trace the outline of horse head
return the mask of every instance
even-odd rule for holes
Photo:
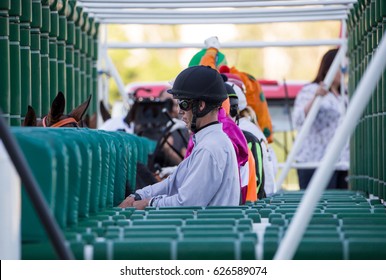
[[[53,101],[51,108],[49,112],[41,121],[37,121],[36,114],[34,110],[31,106],[28,106],[28,110],[24,121],[23,126],[32,126],[55,127],[79,127],[83,116],[88,108],[91,100],[91,94],[87,100],[73,110],[67,115],[64,114],[65,104],[65,99],[63,93],[60,91]]]

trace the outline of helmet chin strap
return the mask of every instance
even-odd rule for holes
[[[199,101],[197,100],[195,100],[192,105],[192,117],[191,128],[190,128],[193,133],[196,133],[198,131],[196,123],[197,119],[198,111]]]
[[[212,105],[207,103],[205,103],[205,108],[201,111],[199,111],[199,100],[195,100],[192,105],[192,116],[193,114],[191,125],[191,131],[194,133],[196,133],[199,129],[196,124],[197,118],[200,118],[205,116],[206,115],[215,108],[220,106],[216,105]]]

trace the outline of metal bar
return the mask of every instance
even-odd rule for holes
[[[155,24],[166,25],[189,24],[242,24],[263,23],[286,22],[298,22],[321,21],[327,21],[342,20],[347,19],[347,15],[346,14],[339,16],[335,15],[331,16],[306,16],[300,17],[296,16],[292,17],[265,18],[260,18],[256,17],[252,18],[234,18],[212,19],[191,19],[187,18],[183,19],[154,19],[150,18],[134,19],[127,18],[121,19],[112,18],[108,19],[99,19],[96,14],[95,17],[96,21],[105,24]]]
[[[312,216],[313,211],[323,192],[333,172],[334,163],[336,162],[344,146],[353,132],[374,91],[378,81],[381,76],[386,65],[386,34],[385,32],[378,48],[353,95],[345,117],[342,123],[339,127],[328,148],[320,166],[312,178],[310,183],[307,189],[283,239],[274,257],[275,260],[292,259],[307,226]]]
[[[200,19],[204,20],[209,19],[213,20],[218,19],[226,19],[253,18],[257,17],[262,18],[271,18],[280,17],[283,15],[276,13],[267,13],[263,14],[255,13],[244,14],[235,12],[231,14],[219,13],[208,14],[200,13],[186,15],[184,14],[154,14],[150,13],[144,14],[127,14],[107,13],[91,14],[100,19],[143,19],[162,20],[167,19],[171,20],[186,19],[196,20]],[[290,13],[286,13],[285,16],[289,18],[294,17],[307,17],[316,16],[320,17],[329,16],[327,17],[338,16],[345,17],[348,13],[345,11],[332,11],[327,13],[321,12],[312,12],[292,14]]]
[[[293,163],[291,164],[291,168],[300,169],[315,169],[319,167],[320,166],[320,162],[308,162],[306,163]],[[282,163],[278,163],[277,165],[278,169],[280,169],[284,168],[285,164],[284,162]],[[349,164],[349,162],[348,162],[342,162],[340,163]],[[334,166],[340,166],[340,164],[338,164]]]
[[[77,6],[91,8],[112,8],[114,7],[122,9],[125,8],[206,8],[227,7],[231,7],[235,8],[240,7],[260,7],[273,6],[271,7],[280,6],[293,6],[316,5],[320,6],[323,5],[348,5],[353,4],[357,2],[356,0],[337,0],[315,1],[256,1],[232,2],[228,2],[198,1],[190,1],[192,2],[178,1],[174,2],[168,1],[168,3],[153,3],[138,1],[137,2],[122,0],[109,1],[107,4],[105,0],[95,1],[91,1],[77,0]]]
[[[203,9],[189,10],[183,9],[179,10],[167,9],[158,9],[154,10],[148,9],[128,9],[118,8],[114,9],[106,8],[102,10],[89,8],[85,7],[84,10],[85,12],[94,13],[99,15],[125,15],[129,17],[134,16],[150,16],[148,15],[157,16],[163,15],[168,16],[174,16],[178,15],[189,16],[197,15],[212,16],[219,14],[228,16],[237,17],[241,15],[249,14],[260,15],[264,16],[268,14],[298,14],[314,12],[323,12],[327,13],[339,11],[346,11],[349,9],[345,6],[336,7],[334,6],[328,6],[330,7],[298,8],[290,8],[278,9],[260,8],[238,9],[219,9],[213,10]]]
[[[221,46],[222,49],[231,48],[251,48],[274,47],[289,47],[312,46],[321,46],[328,45],[335,46],[342,45],[347,40],[343,39],[325,39],[323,40],[296,40],[276,42],[258,41],[232,42],[222,43]],[[154,43],[137,43],[117,42],[112,43],[108,43],[107,46],[110,49],[136,49],[140,48],[153,49],[165,49],[188,48],[204,48],[204,45],[201,43],[182,43],[176,42]]]
[[[322,98],[317,96],[314,101],[310,110],[296,138],[292,148],[287,158],[286,163],[281,173],[277,182],[277,188],[280,189],[290,169],[291,165],[294,160],[296,155],[300,149],[302,144],[304,140],[308,134],[310,129],[313,122],[316,117],[320,107]],[[340,63],[345,54],[346,50],[347,44],[343,44],[339,50],[325,78],[324,82],[326,89],[330,88],[333,78],[340,67]]]
[[[119,91],[121,95],[124,102],[127,103],[128,103],[128,94],[126,93],[124,84],[114,64],[111,60],[107,53],[105,53],[105,58],[106,64],[107,66],[110,71],[109,71],[114,79],[117,85]]]

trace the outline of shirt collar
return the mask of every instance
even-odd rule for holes
[[[193,140],[194,144],[201,141],[205,136],[214,131],[222,131],[222,124],[220,123],[217,123],[213,124],[203,128],[197,132],[197,133],[193,135]]]

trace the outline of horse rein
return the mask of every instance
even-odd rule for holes
[[[60,121],[50,126],[47,126],[46,123],[46,117],[47,119],[46,115],[42,120],[43,127],[62,127],[66,125],[71,124],[75,125],[75,127],[78,127],[78,122],[72,117],[67,118]]]

